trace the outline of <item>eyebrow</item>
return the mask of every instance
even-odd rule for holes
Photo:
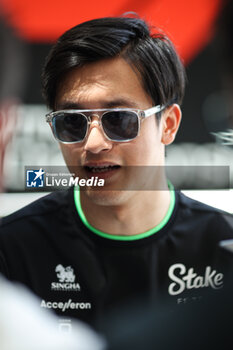
[[[131,108],[140,109],[138,104],[136,102],[129,99],[123,98],[119,98],[109,101],[102,101],[100,104],[102,109],[107,108],[105,109],[112,108],[122,107]],[[63,103],[64,102],[58,103],[56,110],[57,109],[61,110],[70,109],[89,109],[91,108],[86,108],[85,104],[80,103],[72,101],[66,101]]]

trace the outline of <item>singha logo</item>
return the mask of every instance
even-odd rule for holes
[[[75,277],[74,270],[70,267],[72,266],[62,267],[64,266],[60,264],[56,266],[55,271],[59,280],[59,282],[69,282],[71,283],[75,281]]]

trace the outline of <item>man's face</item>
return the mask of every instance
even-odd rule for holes
[[[89,131],[87,137],[83,142],[74,144],[60,144],[65,161],[68,166],[77,166],[81,167],[79,174],[75,174],[80,177],[95,176],[99,175],[105,179],[105,183],[117,184],[118,188],[126,189],[133,180],[128,166],[141,166],[164,165],[164,145],[162,142],[162,122],[156,123],[155,116],[151,116],[142,122],[139,136],[135,139],[129,142],[114,142],[107,139],[104,135],[98,123],[98,118],[93,116]],[[144,90],[138,73],[122,58],[113,58],[85,65],[84,67],[71,70],[65,77],[60,84],[56,98],[56,110],[69,109],[83,109],[122,108],[147,109],[153,106],[152,100]],[[143,185],[148,179],[141,179]],[[99,170],[105,165],[105,170]],[[95,169],[90,172],[89,170],[94,167]]]

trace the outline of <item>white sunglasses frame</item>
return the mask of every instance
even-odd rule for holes
[[[91,122],[91,116],[96,116],[99,118],[98,123],[105,137],[109,140],[113,142],[129,142],[133,140],[140,134],[140,130],[141,122],[147,118],[155,114],[159,113],[165,109],[165,106],[158,105],[145,110],[126,108],[100,109],[72,109],[60,110],[48,113],[45,117],[47,122],[50,124],[55,139],[61,143],[66,144],[72,144],[79,143],[83,142],[86,138],[88,134],[89,129]],[[103,128],[101,120],[104,115],[109,112],[119,112],[128,111],[132,112],[137,115],[139,123],[138,124],[138,130],[137,135],[133,138],[128,139],[124,140],[116,140],[109,138]],[[69,114],[78,113],[84,116],[87,120],[87,128],[86,133],[83,139],[79,141],[63,141],[58,138],[56,131],[53,124],[53,118],[60,113],[67,113]],[[90,114],[87,117],[86,113]],[[103,112],[100,114],[99,116],[99,112]]]

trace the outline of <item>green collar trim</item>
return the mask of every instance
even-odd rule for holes
[[[158,225],[151,229],[143,233],[134,235],[127,236],[115,235],[109,234],[101,231],[92,226],[87,220],[85,216],[81,206],[80,193],[78,186],[74,188],[74,198],[76,209],[84,225],[90,230],[96,234],[102,237],[113,240],[124,241],[132,241],[141,239],[146,238],[154,234],[159,231],[166,225],[170,218],[173,212],[175,205],[175,193],[173,185],[168,181],[168,185],[170,193],[170,204],[167,212],[165,217],[164,218]]]

